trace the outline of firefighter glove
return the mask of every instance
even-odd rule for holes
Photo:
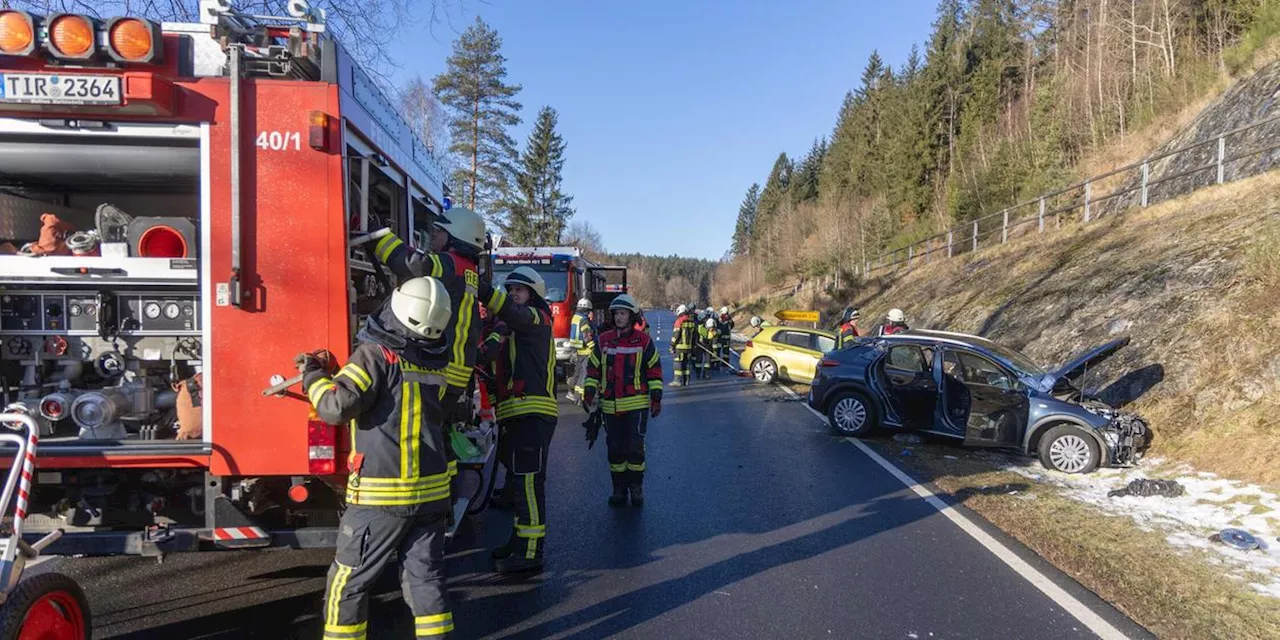
[[[584,408],[589,407],[595,403],[596,392],[594,388],[589,388],[584,391],[583,396],[583,404]]]
[[[661,393],[652,393],[650,397],[650,411],[652,417],[656,418],[662,413],[661,397]]]
[[[315,353],[302,353],[295,357],[294,363],[297,369],[301,373],[306,374],[313,371],[320,371],[324,370],[324,366],[320,358]]]

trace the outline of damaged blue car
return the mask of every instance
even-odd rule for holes
[[[859,437],[878,427],[944,436],[974,447],[1008,449],[1039,457],[1044,466],[1067,473],[1085,473],[1102,466],[1128,466],[1136,463],[1150,445],[1151,433],[1146,421],[1135,414],[1120,411],[1080,391],[1079,381],[1089,369],[1130,343],[1127,337],[1091,349],[1056,370],[1048,371],[1017,351],[978,336],[936,331],[913,330],[895,335],[863,339],[846,349],[826,353],[820,362],[807,399],[811,407],[824,414],[836,435]]]

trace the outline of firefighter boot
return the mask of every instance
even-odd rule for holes
[[[638,484],[631,486],[629,489],[631,502],[632,506],[639,507],[643,506],[644,502],[644,496],[642,486]]]
[[[628,488],[623,477],[626,472],[612,472],[613,493],[608,499],[609,506],[616,507],[625,506],[627,501],[628,493]]]

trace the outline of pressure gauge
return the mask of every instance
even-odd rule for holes
[[[166,318],[171,319],[177,319],[180,313],[180,308],[176,303],[172,303],[165,304],[164,311]]]
[[[155,319],[159,317],[161,312],[161,308],[159,304],[155,302],[149,302],[145,304],[143,311],[146,318]]]
[[[80,304],[72,303],[69,307],[69,312],[72,317],[77,317],[82,315],[83,309]]]

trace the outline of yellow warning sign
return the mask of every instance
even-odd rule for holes
[[[821,314],[817,311],[795,310],[783,310],[775,313],[775,317],[782,321],[801,322],[811,322],[815,323],[819,321]]]

